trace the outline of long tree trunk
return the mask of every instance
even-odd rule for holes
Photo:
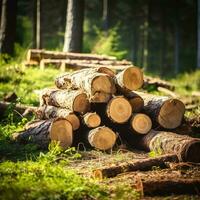
[[[108,19],[108,5],[109,7],[108,1],[110,0],[103,0],[103,31],[104,29],[106,36],[108,32],[108,24],[109,26],[108,22],[109,24]]]
[[[82,50],[83,31],[84,12],[84,0],[68,0],[67,14],[66,19],[66,23],[65,38],[63,51],[68,52],[81,52]]]
[[[179,135],[175,133],[171,132],[159,131],[151,130],[148,134],[144,136],[138,144],[138,147],[140,147],[147,150],[154,151],[160,153],[170,153],[177,154],[178,157],[180,161],[187,162],[194,162],[199,163],[200,161],[199,150],[200,152],[200,139],[194,138],[192,138],[186,135]]]
[[[36,48],[38,49],[42,48],[41,41],[41,2],[42,4],[41,0],[36,0]]]
[[[0,53],[4,53],[6,54],[13,55],[14,51],[14,45],[16,33],[16,26],[17,8],[17,0],[2,0],[2,10],[1,15],[0,34]]]

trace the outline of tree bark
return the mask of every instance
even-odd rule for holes
[[[121,88],[129,91],[136,90],[142,87],[143,83],[143,74],[141,70],[139,68],[135,67],[129,67],[120,72],[116,75],[116,81],[117,85]]]
[[[106,167],[98,169],[95,169],[93,172],[93,176],[96,178],[102,179],[105,178],[109,178],[117,176],[117,175],[122,173],[140,170],[141,171],[146,171],[151,170],[153,166],[162,167],[160,168],[165,168],[168,166],[164,163],[169,162],[177,162],[178,160],[177,156],[173,154],[169,154],[167,155],[159,156],[155,158],[148,158],[131,162],[127,163],[120,164],[116,166],[110,167]]]
[[[200,158],[198,153],[200,150],[200,139],[194,138],[184,135],[179,135],[175,133],[170,132],[160,131],[151,130],[148,134],[144,136],[138,144],[138,147],[140,147],[147,150],[154,151],[160,153],[170,153],[177,154],[178,157],[180,161],[189,162],[193,162],[197,163],[200,162]]]
[[[2,10],[1,15],[0,34],[0,54],[4,54],[13,55],[14,51],[14,45],[16,34],[16,26],[17,8],[17,0],[2,0]]]
[[[181,124],[184,114],[185,110],[185,106],[184,105],[180,100],[163,96],[158,96],[150,94],[139,92],[134,92],[139,95],[143,98],[144,102],[144,112],[151,117],[152,121],[154,127],[159,126],[160,126],[167,129],[171,129],[176,128]]]
[[[84,11],[84,0],[68,0],[67,13],[66,19],[66,23],[65,38],[63,51],[68,52],[81,52],[82,50],[83,32]]]
[[[46,149],[51,141],[54,141],[58,142],[61,147],[65,149],[73,144],[72,143],[73,136],[72,125],[66,119],[58,118],[56,119],[51,119],[47,120],[35,121],[31,123],[26,126],[26,130],[23,131],[18,133],[14,133],[12,137],[15,140],[22,143],[26,143],[31,142],[36,144],[41,148]]]
[[[41,106],[46,105],[50,105],[58,107],[70,109],[72,111],[82,113],[84,114],[85,113],[90,109],[90,105],[86,94],[81,91],[77,90],[70,90],[72,91],[53,89],[47,89],[49,88],[42,90],[41,98],[41,102],[40,104]]]
[[[77,130],[80,126],[80,121],[77,115],[70,110],[69,109],[54,107],[56,106],[50,106],[46,105],[38,108],[36,114],[39,119],[43,119],[60,118],[64,118],[68,120],[72,125],[73,130]]]
[[[41,0],[36,0],[36,47],[37,49],[41,49],[42,48],[41,41],[41,2],[42,4]]]
[[[109,76],[105,74],[96,72],[96,69],[84,69],[82,70],[76,71],[73,73],[67,73],[63,75],[56,78],[55,83],[58,88],[65,89],[71,88],[76,89],[78,88],[83,90],[86,91],[92,101],[94,101],[95,97],[95,95],[99,95],[99,93],[112,94],[114,94],[116,90],[115,85],[113,79]],[[105,100],[109,100],[109,98],[107,99]]]

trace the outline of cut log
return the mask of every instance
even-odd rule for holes
[[[88,112],[90,113],[86,113],[83,117],[83,121],[85,125],[89,128],[94,128],[98,127],[101,123],[101,119],[99,115],[96,113]]]
[[[132,108],[132,111],[135,113],[141,112],[144,106],[144,101],[141,96],[132,91],[131,92],[121,89],[123,90],[117,92],[123,95],[128,99],[130,104],[131,104]]]
[[[200,158],[199,154],[200,150],[200,139],[190,137],[186,135],[179,135],[175,133],[171,132],[159,131],[151,130],[149,133],[142,138],[141,139],[138,145],[138,147],[140,147],[146,150],[153,151],[161,153],[172,153],[177,154],[178,157],[180,161],[189,162],[199,163],[200,162]]]
[[[116,135],[110,128],[103,126],[90,130],[88,136],[88,140],[91,146],[97,149],[102,150],[107,150],[111,149],[114,145],[116,141],[117,136]]]
[[[121,124],[127,122],[131,116],[132,112],[132,108],[128,100],[125,98],[121,96],[117,96],[113,98],[112,98],[107,105],[106,112],[107,115],[110,120],[115,123],[119,123]]]
[[[151,170],[153,166],[156,166],[161,168],[165,168],[168,166],[164,163],[169,162],[177,162],[178,160],[177,156],[173,154],[169,154],[167,155],[159,156],[155,158],[151,158],[143,159],[127,163],[125,163],[110,167],[106,167],[98,169],[95,169],[93,172],[93,176],[96,178],[102,179],[105,178],[109,178],[117,176],[117,175],[122,173],[140,170],[141,171],[146,171]]]
[[[172,91],[174,91],[175,87],[175,86],[168,82],[160,79],[161,78],[155,78],[148,76],[144,76],[144,83],[143,87],[145,88],[149,86],[154,86],[155,88],[162,87],[168,89]]]
[[[131,117],[130,124],[132,129],[134,133],[142,134],[146,134],[151,130],[152,126],[152,122],[149,116],[145,114],[141,113],[135,113],[137,114],[133,114],[132,119]]]
[[[77,130],[80,126],[80,121],[76,114],[71,111],[71,110],[63,108],[57,108],[59,107],[44,105],[46,106],[39,107],[37,110],[36,114],[39,119],[43,119],[60,118],[64,118],[68,120],[72,125],[73,130]]]
[[[144,112],[151,117],[154,126],[155,128],[158,124],[159,125],[164,128],[168,129],[172,129],[176,128],[181,124],[184,114],[185,110],[185,106],[184,105],[180,100],[163,96],[158,96],[150,94],[139,92],[134,92],[143,98],[144,102]]]
[[[54,141],[58,142],[61,147],[65,149],[71,146],[72,142],[73,136],[72,126],[70,122],[65,119],[59,118],[55,119],[53,119],[36,121],[31,123],[26,126],[26,130],[23,131],[18,133],[14,133],[12,137],[15,140],[22,143],[26,143],[31,142],[36,144],[41,148],[47,148],[50,142]]]
[[[9,93],[4,95],[3,98],[4,101],[9,102],[16,102],[16,101],[18,97],[15,92],[9,92]]]
[[[69,109],[75,112],[83,113],[83,114],[90,110],[90,106],[89,101],[87,97],[86,93],[83,92],[79,90],[72,90],[66,91],[68,90],[49,89],[47,88],[42,91],[42,99],[43,103],[41,103],[41,105],[43,104],[55,106]]]
[[[76,53],[62,52],[54,51],[50,51],[38,49],[29,49],[27,53],[27,61],[36,61],[38,62],[42,59],[77,59],[82,60],[80,59],[91,60],[112,60],[110,61],[116,60],[116,58],[111,56],[99,55],[94,54]]]
[[[129,67],[120,72],[116,75],[116,82],[119,87],[126,90],[133,91],[131,90],[136,90],[142,87],[143,83],[143,74],[141,70],[137,67]]]
[[[0,101],[0,115],[3,116],[9,108],[12,108],[14,112],[19,113],[23,116],[25,116],[29,114],[30,113],[35,113],[37,109],[37,107],[24,105],[22,104],[13,104],[8,102],[4,102]]]
[[[72,74],[68,73],[65,74],[56,78],[55,83],[58,88],[63,89],[70,89],[68,88],[77,89],[82,89],[88,93],[91,99],[95,94],[100,92],[108,94],[114,94],[116,91],[115,85],[113,80],[109,75],[97,72],[95,71],[98,69],[82,69],[84,70],[80,70],[73,73]]]

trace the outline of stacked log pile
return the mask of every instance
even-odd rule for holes
[[[86,147],[102,150],[111,150],[119,139],[133,148],[157,151],[156,152],[176,155],[180,161],[200,162],[200,157],[197,155],[200,150],[200,140],[192,138],[188,136],[172,133],[173,130],[181,125],[185,110],[184,104],[179,100],[175,98],[164,97],[136,91],[143,86],[144,80],[142,71],[138,67],[130,66],[115,74],[111,69],[104,67],[82,69],[71,73],[66,73],[59,76],[55,79],[55,88],[47,88],[42,91],[40,97],[40,106],[36,111],[37,120],[26,125],[24,131],[14,134],[13,138],[21,142],[34,142],[45,149],[51,141],[57,141],[61,147],[66,148],[72,146],[77,146],[81,143]],[[42,54],[35,53],[35,55],[31,54],[33,58],[37,59]],[[132,166],[127,166],[127,170],[132,169]],[[73,54],[66,54],[73,57]],[[105,57],[98,57],[101,60]],[[67,56],[64,52],[62,56]],[[158,127],[160,131],[155,131]],[[41,56],[45,58],[46,54]]]
[[[84,68],[96,68],[105,66],[116,70],[125,68],[129,66],[132,66],[132,63],[126,60],[119,61],[115,58],[117,57],[101,55],[94,54],[78,53],[60,52],[54,51],[50,51],[38,49],[29,49],[27,53],[27,57],[25,62],[25,66],[28,66],[39,65],[41,69],[43,69],[47,66],[51,65],[55,66],[63,71],[64,71],[66,67],[71,68],[81,69]]]

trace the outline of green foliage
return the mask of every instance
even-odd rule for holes
[[[116,27],[109,30],[108,33],[106,33],[97,29],[96,30],[98,34],[98,38],[99,38],[96,43],[93,49],[92,48],[92,52],[100,54],[104,54],[108,55],[115,56],[119,59],[122,59],[126,57],[127,53],[127,51],[126,50],[122,50],[124,49],[122,43],[120,35],[118,33],[118,26],[116,26]]]
[[[2,67],[0,70],[0,100],[7,92],[12,91],[10,92],[15,92],[19,98],[19,102],[26,104],[38,105],[38,95],[33,91],[40,89],[42,89],[46,87],[50,87],[54,86],[54,77],[60,73],[58,70],[49,68],[42,71],[37,68],[27,68],[25,71],[24,68],[19,66],[20,65],[15,64],[15,65],[8,67]]]

